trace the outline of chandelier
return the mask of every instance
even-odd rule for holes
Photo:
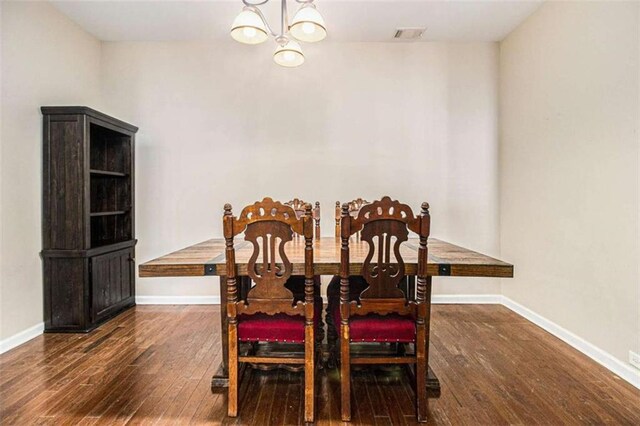
[[[245,5],[239,15],[235,18],[231,30],[231,37],[239,42],[247,44],[258,44],[266,41],[271,35],[277,44],[274,54],[274,61],[278,64],[285,67],[296,67],[304,63],[305,58],[300,45],[297,41],[310,42],[315,42],[323,40],[327,34],[325,23],[312,0],[294,0],[301,5],[290,24],[287,12],[287,0],[281,0],[281,24],[279,33],[274,32],[268,24],[264,16],[258,7],[267,3],[270,0],[259,0],[255,2],[248,0],[242,0]]]

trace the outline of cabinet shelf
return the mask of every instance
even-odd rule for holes
[[[104,170],[90,169],[90,174],[94,176],[115,177],[126,177],[129,175],[128,174],[120,172],[108,171]]]
[[[117,211],[93,212],[89,214],[91,215],[89,216],[94,217],[108,216],[125,214],[129,211],[125,210],[119,210]]]

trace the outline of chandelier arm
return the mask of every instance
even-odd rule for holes
[[[266,4],[269,0],[258,1],[256,2],[252,2],[248,0],[242,0],[243,4],[244,4],[251,7],[258,6]]]
[[[270,35],[277,38],[278,34],[274,32],[268,23],[265,17],[259,8],[255,6],[251,5],[247,6],[254,12],[259,15],[265,25],[265,26]],[[262,4],[266,3],[266,2],[270,0],[265,0]],[[245,2],[245,0],[242,1]]]
[[[288,23],[287,4],[287,0],[281,0],[281,33],[280,35],[282,36],[288,32]]]

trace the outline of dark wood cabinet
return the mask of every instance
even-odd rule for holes
[[[114,313],[128,305],[128,302],[135,293],[134,288],[134,249],[128,249],[111,252],[92,257],[91,280],[93,284],[92,305],[92,321],[97,322],[109,317]]]
[[[136,127],[87,107],[42,107],[43,119],[43,260],[45,331],[59,332],[68,331],[89,331],[103,321],[135,304],[135,257],[134,148]]]

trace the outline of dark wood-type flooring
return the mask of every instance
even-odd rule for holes
[[[226,393],[211,393],[210,380],[220,360],[219,312],[216,306],[137,306],[88,334],[46,334],[0,356],[0,421],[4,424],[228,424],[299,424],[303,416],[302,375],[283,371],[253,372],[246,377],[240,390],[240,418],[226,419]],[[431,365],[443,384],[441,399],[429,401],[430,424],[505,424],[640,424],[640,394],[638,390],[551,335],[503,307],[488,305],[435,305],[432,316]],[[355,372],[353,382],[353,424],[415,424],[412,389],[400,370]],[[339,379],[337,370],[320,371],[317,401],[317,424],[339,423]]]

